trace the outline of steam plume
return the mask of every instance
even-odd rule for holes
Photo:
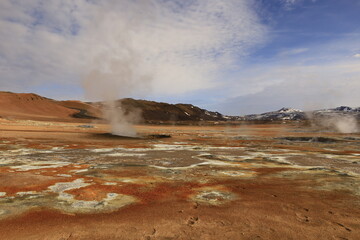
[[[341,133],[355,133],[359,132],[358,122],[357,121],[356,117],[352,116],[334,116],[326,119],[322,119],[322,125],[335,130]]]
[[[328,130],[335,131],[342,133],[355,133],[359,132],[359,125],[356,117],[355,116],[347,115],[341,116],[343,115],[325,116],[327,117],[323,116],[318,117],[311,115],[310,114],[310,118],[314,124],[322,128],[324,128]]]
[[[132,124],[138,120],[141,115],[135,110],[132,112],[125,112],[118,99],[143,89],[147,86],[151,78],[145,69],[144,62],[140,53],[134,45],[134,31],[141,31],[145,20],[148,20],[147,15],[142,12],[147,6],[146,2],[140,0],[141,8],[134,8],[138,6],[130,4],[124,6],[128,8],[127,15],[120,18],[121,22],[117,26],[120,28],[113,31],[119,34],[109,35],[104,35],[109,37],[103,40],[106,48],[95,56],[90,66],[90,71],[85,77],[83,82],[87,95],[90,97],[102,100],[104,104],[104,116],[110,124],[112,133],[116,135],[135,137],[136,132]],[[100,11],[98,17],[97,27],[111,32],[111,22],[115,20],[120,20],[118,14],[110,12],[108,17],[104,12]],[[115,3],[114,7],[117,7]]]
[[[335,126],[338,131],[342,133],[355,133],[359,132],[359,129],[357,121],[355,117],[342,117],[335,121]]]
[[[94,64],[94,69],[84,78],[84,84],[87,94],[103,101],[104,103],[104,117],[109,121],[111,128],[111,132],[116,135],[135,137],[137,133],[131,124],[139,120],[140,114],[135,110],[132,112],[125,112],[118,99],[132,93],[136,88],[143,88],[150,81],[151,77],[143,73],[142,74],[141,61],[130,46],[123,45],[125,49],[124,53],[120,55],[121,59],[117,59],[115,57],[104,55],[98,57]]]
[[[261,34],[261,30],[257,29],[256,18],[252,15],[246,2],[233,0],[225,1],[201,0],[186,1],[138,0],[136,1],[105,1],[99,11],[92,15],[91,23],[95,25],[87,29],[88,41],[100,44],[101,47],[89,50],[92,61],[85,67],[86,73],[83,81],[87,96],[105,102],[105,116],[111,125],[111,130],[113,134],[128,136],[135,136],[136,132],[130,125],[136,117],[135,113],[126,114],[116,100],[122,97],[149,91],[151,85],[156,85],[155,91],[162,94],[177,93],[182,93],[186,91],[216,86],[213,81],[217,71],[223,70],[232,65],[236,58],[245,53],[244,49],[253,44]]]

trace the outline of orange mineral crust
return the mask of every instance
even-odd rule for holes
[[[34,191],[36,192],[46,190],[50,186],[64,179],[64,178],[52,176],[48,176],[38,175],[30,173],[15,173],[11,172],[9,173],[0,173],[0,180],[1,178],[0,187],[0,192],[6,192],[7,196],[11,196],[15,195],[19,192],[25,192]]]
[[[189,201],[176,201],[172,198],[165,202],[155,202],[145,205],[131,205],[113,213],[101,214],[82,214],[70,215],[55,211],[39,209],[28,212],[18,217],[4,220],[0,223],[0,233],[8,239],[59,239],[68,237],[75,239],[164,239],[200,239],[205,236],[209,239],[251,239],[255,238],[270,239],[312,239],[315,235],[316,239],[330,239],[337,236],[350,239],[357,239],[359,235],[359,221],[357,217],[360,213],[355,205],[343,206],[355,200],[350,195],[339,193],[319,192],[300,190],[292,184],[281,184],[281,191],[278,184],[267,183],[269,184],[242,184],[238,186],[236,193],[240,195],[239,199],[217,206]]]

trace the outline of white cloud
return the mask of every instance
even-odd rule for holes
[[[285,58],[278,54],[271,58],[256,64],[248,65],[245,69],[240,71],[233,75],[229,84],[232,88],[228,93],[229,98],[216,105],[215,109],[224,109],[223,112],[229,114],[237,114],[258,113],[275,110],[284,107],[292,107],[306,110],[347,105],[354,107],[359,107],[360,97],[358,93],[360,89],[360,62],[352,57],[348,57],[353,53],[354,49],[359,49],[359,36],[352,36],[339,39],[324,43],[307,46],[308,51],[304,51],[301,55],[297,54],[289,55]]]
[[[281,0],[282,3],[285,9],[290,10],[292,10],[295,6],[296,5],[304,1],[302,0]]]
[[[280,0],[280,1],[282,4],[285,10],[292,10],[296,7],[308,0]],[[309,0],[313,3],[317,1],[318,0]]]
[[[353,57],[358,58],[360,58],[360,53],[356,53],[358,54],[354,54]]]
[[[120,1],[54,0],[44,1],[40,0],[18,1],[3,0],[0,4],[0,69],[2,89],[19,90],[35,84],[80,82],[83,77],[87,79],[95,73],[95,88],[115,89],[114,94],[126,95],[139,90],[147,92],[151,87],[155,93],[178,94],[215,86],[220,83],[216,81],[219,71],[230,68],[236,59],[247,54],[252,47],[264,40],[266,29],[259,21],[255,13],[246,1],[233,0],[221,1],[204,0],[184,1],[177,0],[171,1],[156,0]]]
[[[287,49],[282,51],[277,55],[282,56],[287,56],[300,54],[308,51],[310,49],[306,48],[296,48],[292,49]]]
[[[303,0],[282,0],[282,1],[284,4],[293,5],[302,1]]]
[[[341,61],[333,63],[291,66],[292,65],[276,65],[262,69],[256,68],[251,69],[252,73],[243,76],[238,83],[233,85],[233,89],[242,89],[242,91],[232,92],[232,97],[226,100],[221,107],[224,109],[224,113],[233,114],[237,114],[258,113],[275,110],[285,107],[293,107],[306,110],[310,110],[343,105],[349,105],[355,107],[359,107],[360,97],[358,93],[360,86],[359,78],[360,74],[360,63],[356,61]]]

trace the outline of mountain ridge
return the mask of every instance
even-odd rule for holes
[[[346,106],[342,106],[334,108],[309,111],[306,112],[301,110],[287,107],[282,108],[276,111],[240,116],[232,116],[224,115],[218,112],[210,111],[201,108],[191,104],[178,103],[174,104],[145,100],[141,100],[129,98],[125,98],[116,101],[116,104],[120,107],[127,113],[134,111],[140,112],[144,123],[184,122],[211,121],[211,122],[242,121],[249,121],[253,122],[266,121],[274,122],[279,121],[299,121],[308,120],[311,118],[322,118],[338,116],[351,116],[360,120],[360,107],[354,108]],[[103,112],[105,104],[102,102],[84,102],[76,100],[56,100],[38,95],[33,93],[17,93],[0,91],[0,118],[28,119],[39,120],[79,121],[83,122],[103,119]]]
[[[340,107],[325,109],[316,110],[308,111],[303,111],[298,109],[290,108],[282,108],[276,111],[267,112],[259,114],[252,114],[243,116],[241,120],[250,121],[272,121],[295,120],[307,120],[315,118],[337,117],[344,116],[351,116],[357,118],[355,119],[360,119],[360,107],[353,108],[346,106],[340,106]]]
[[[48,98],[32,93],[17,93],[0,91],[0,118],[17,119],[48,120],[75,121],[84,121],[101,120],[105,104],[101,102],[84,102],[76,100],[69,100],[61,101]],[[184,103],[173,104],[144,100],[138,100],[130,98],[125,98],[116,101],[116,104],[121,105],[126,112],[130,112],[136,109],[140,112],[145,123],[150,123],[182,121],[186,122],[193,121],[225,121],[226,119],[221,113],[206,110],[190,104],[182,104]]]

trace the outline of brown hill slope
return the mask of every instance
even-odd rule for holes
[[[0,92],[0,117],[20,119],[43,120],[76,121],[83,121],[102,118],[102,111],[104,104],[100,102],[94,103],[87,103],[79,101],[58,101],[40,96],[32,93],[22,93]],[[218,112],[213,112],[188,104],[171,104],[159,102],[143,100],[137,100],[129,98],[125,98],[117,101],[117,105],[121,105],[126,112],[139,112],[144,122],[151,123],[155,123],[173,121],[222,121],[227,119]]]
[[[63,106],[61,106],[58,102],[51,99],[40,96],[36,94],[30,93],[22,93],[0,92],[0,116],[9,118],[41,120],[42,119],[65,119],[72,118],[72,115],[77,113],[79,111]]]
[[[69,100],[65,101],[55,101],[60,105],[70,109],[76,110],[79,111],[75,113],[70,116],[74,118],[93,119],[98,119],[102,117],[102,112],[100,108],[93,104],[79,101],[72,100]]]
[[[213,112],[194,106],[190,104],[172,104],[160,102],[151,101],[143,100],[137,100],[129,98],[124,98],[126,99],[119,100],[117,104],[121,104],[126,111],[130,111],[133,109],[138,109],[142,114],[143,119],[147,122],[170,121],[203,121],[201,120],[210,121],[221,121],[226,120],[223,115],[217,112]]]

